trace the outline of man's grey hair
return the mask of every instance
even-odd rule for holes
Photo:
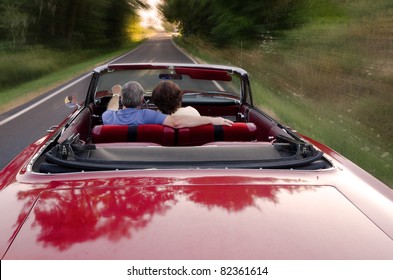
[[[128,82],[122,86],[122,102],[125,107],[130,108],[135,108],[141,105],[142,103],[142,99],[144,95],[144,90],[140,83],[139,83],[135,81],[131,81],[129,82]]]

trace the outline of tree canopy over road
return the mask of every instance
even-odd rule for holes
[[[331,0],[322,1],[308,0],[245,0],[239,1],[217,0],[213,1],[207,0],[163,0],[160,9],[167,20],[178,25],[181,32],[184,36],[193,35],[200,36],[218,45],[227,45],[237,39],[242,40],[254,40],[264,33],[276,30],[283,30],[293,28],[309,20],[314,16],[333,17],[339,17],[344,15]]]
[[[15,47],[27,44],[38,44],[60,46],[79,46],[88,47],[95,44],[104,45],[118,44],[126,35],[128,27],[135,19],[137,9],[147,7],[145,0],[70,0],[66,1],[62,0],[2,0],[0,6],[0,35],[3,42]]]

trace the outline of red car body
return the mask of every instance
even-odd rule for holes
[[[0,172],[0,252],[2,259],[180,259],[373,259],[393,259],[393,191],[379,181],[333,150],[311,139],[304,139],[324,154],[324,158],[330,162],[330,167],[316,170],[236,168],[153,168],[126,170],[105,170],[86,172],[65,172],[54,174],[35,172],[31,167],[62,127],[79,113],[75,113],[56,130],[27,148]]]

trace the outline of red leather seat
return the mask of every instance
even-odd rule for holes
[[[257,126],[253,123],[235,123],[231,126],[222,126],[206,125],[189,128],[184,128],[178,129],[177,140],[177,146],[193,146],[202,145],[210,142],[221,141],[255,141],[257,134]]]
[[[95,126],[92,130],[92,139],[93,143],[100,143],[123,142],[144,142],[157,143],[166,146],[170,146],[175,145],[175,130],[171,127],[155,124],[146,124],[142,125],[99,125]]]

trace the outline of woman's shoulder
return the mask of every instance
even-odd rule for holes
[[[199,112],[194,108],[190,106],[186,106],[188,107],[182,107],[180,108],[174,113],[171,115],[187,115],[200,116]]]

